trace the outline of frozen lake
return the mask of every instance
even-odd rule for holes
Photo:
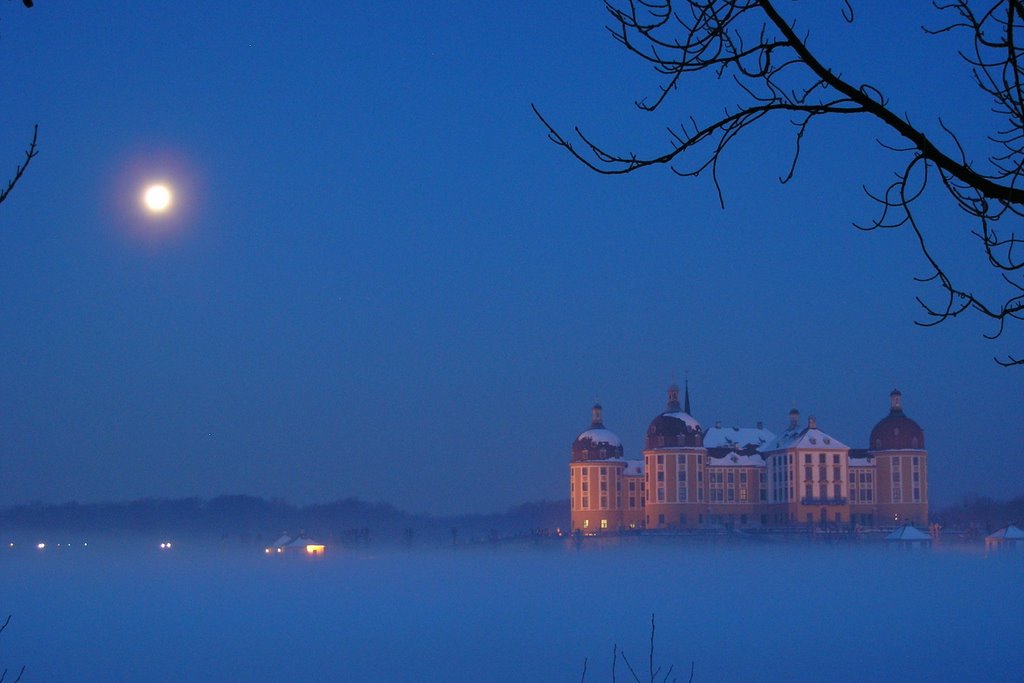
[[[226,551],[120,552],[97,544],[82,552],[0,552],[0,613],[15,615],[0,639],[0,669],[28,665],[25,681],[579,681],[584,658],[589,658],[588,681],[609,681],[612,647],[616,643],[636,665],[646,666],[650,614],[657,614],[657,661],[674,664],[685,681],[691,660],[696,661],[695,681],[1022,681],[1024,672],[1024,554],[999,557],[946,550],[901,552],[875,547],[789,545],[749,546],[672,543],[608,549],[541,547],[331,553],[319,560],[273,558]]]

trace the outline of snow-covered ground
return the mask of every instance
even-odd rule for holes
[[[579,681],[584,658],[589,658],[587,681],[608,681],[614,643],[636,664],[646,665],[650,615],[657,614],[657,661],[674,664],[685,681],[691,659],[696,662],[695,681],[1020,681],[1024,675],[1024,554],[999,557],[947,550],[900,552],[877,547],[786,545],[745,546],[678,543],[577,551],[560,547],[334,553],[312,560],[175,548],[174,553],[106,551],[96,542],[85,552],[0,554],[0,613],[15,615],[0,639],[0,669],[27,665],[26,681]]]

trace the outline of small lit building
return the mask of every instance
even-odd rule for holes
[[[303,533],[293,537],[287,534],[281,535],[272,545],[265,547],[265,554],[270,555],[284,554],[318,556],[324,555],[325,545],[315,541]]]
[[[985,550],[990,551],[1012,549],[1016,549],[1020,550],[1024,549],[1024,531],[1016,526],[1011,524],[996,531],[985,537]]]

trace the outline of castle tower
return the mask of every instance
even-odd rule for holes
[[[571,450],[570,473],[571,531],[587,534],[616,532],[626,528],[627,523],[623,514],[624,492],[627,464],[623,457],[623,449],[619,437],[604,427],[602,406],[596,403],[592,408],[592,420],[590,428],[581,433],[573,442]]]
[[[927,452],[925,446],[923,429],[903,412],[902,394],[897,388],[890,393],[890,410],[888,415],[878,422],[872,430],[869,441],[868,456],[874,460],[875,470],[874,495],[877,512],[876,519],[878,524],[887,525],[910,523],[921,526],[928,524]]]
[[[646,498],[645,521],[646,528],[692,528],[704,525],[706,512],[704,469],[707,459],[707,452],[703,445],[703,432],[700,425],[690,414],[690,400],[687,383],[684,399],[685,405],[680,407],[678,386],[674,383],[668,388],[668,400],[665,411],[655,417],[648,427],[643,454]]]

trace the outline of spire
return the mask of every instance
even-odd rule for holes
[[[687,414],[691,414],[690,399],[688,389],[688,377],[685,381],[684,408],[684,412]]]
[[[591,428],[604,428],[603,422],[602,407],[599,403],[595,403],[592,409],[592,423]]]

